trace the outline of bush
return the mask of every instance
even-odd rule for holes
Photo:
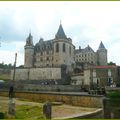
[[[114,91],[116,92],[111,92],[107,94],[107,97],[112,98],[120,98],[120,91]]]

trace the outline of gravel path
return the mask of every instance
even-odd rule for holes
[[[62,119],[67,118],[71,117],[70,118],[74,116],[81,116],[81,115],[96,111],[97,110],[99,109],[93,108],[89,108],[83,107],[73,106],[64,104],[62,105],[57,105],[52,107],[52,118],[55,119]],[[43,105],[42,103],[30,102],[18,99],[19,98],[14,99],[16,104],[17,105],[26,105],[35,106],[39,106]],[[8,105],[8,97],[0,97],[0,112],[1,110],[3,111],[7,111]],[[4,104],[4,109],[3,107]]]

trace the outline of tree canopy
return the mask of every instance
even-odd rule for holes
[[[117,64],[111,61],[107,64],[110,65],[115,65]]]

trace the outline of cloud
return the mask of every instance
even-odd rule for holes
[[[120,65],[120,62],[118,58],[120,57],[117,53],[119,49],[120,39],[120,16],[117,14],[120,13],[120,2],[116,2],[112,1],[110,2],[94,1],[74,1],[67,2],[53,1],[49,1],[51,2],[45,1],[28,1],[23,1],[25,2],[19,1],[5,1],[7,2],[1,1],[0,4],[0,33],[2,44],[0,55],[0,56],[3,56],[2,52],[6,54],[7,56],[7,51],[12,53],[9,54],[13,56],[14,56],[13,52],[17,52],[19,53],[21,57],[19,57],[22,65],[23,63],[24,51],[24,44],[29,32],[31,31],[32,35],[33,35],[34,43],[38,42],[40,37],[43,37],[45,41],[46,40],[53,39],[58,29],[61,20],[65,32],[67,36],[72,38],[73,42],[77,49],[80,45],[83,48],[87,46],[89,44],[95,51],[99,48],[100,41],[104,41],[103,42],[105,46],[108,50],[109,56],[108,55],[110,61],[116,62]],[[4,60],[7,62],[7,58],[3,57],[0,57],[0,61]],[[13,59],[8,58],[10,59],[8,61],[13,61]],[[118,57],[114,57],[114,55],[116,56]]]
[[[7,64],[11,63],[13,66],[15,59],[15,52],[7,51],[2,51],[1,49],[0,54],[0,63],[5,62],[3,63]],[[20,63],[24,63],[24,59],[23,54],[19,53],[17,56],[17,61],[16,66],[18,66],[22,64]]]

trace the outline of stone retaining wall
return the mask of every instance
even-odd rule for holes
[[[49,79],[56,79],[54,80],[58,79],[61,79],[61,68],[31,68],[27,69],[29,68],[26,68],[22,69],[16,69],[15,81],[16,80],[34,80]],[[11,81],[13,77],[13,70],[11,70]]]
[[[78,106],[84,107],[101,108],[102,106],[102,101],[103,97],[101,96],[85,95],[76,94],[75,92],[71,93],[67,94],[69,93],[59,92],[37,92],[39,93],[33,92],[35,93],[31,92],[16,92],[15,95],[15,97],[29,99],[33,101],[40,102],[50,101],[51,102],[64,102],[64,103],[73,105]],[[0,91],[0,95],[4,96],[8,96],[8,92],[6,92]]]
[[[75,92],[80,92],[81,90],[81,86],[79,85],[41,85],[37,84],[39,85],[35,84],[22,84],[20,85],[20,84],[15,86],[18,88],[21,88],[21,90],[30,91],[50,91],[59,92],[57,91],[61,92],[59,91],[66,92],[72,92],[70,91]]]

